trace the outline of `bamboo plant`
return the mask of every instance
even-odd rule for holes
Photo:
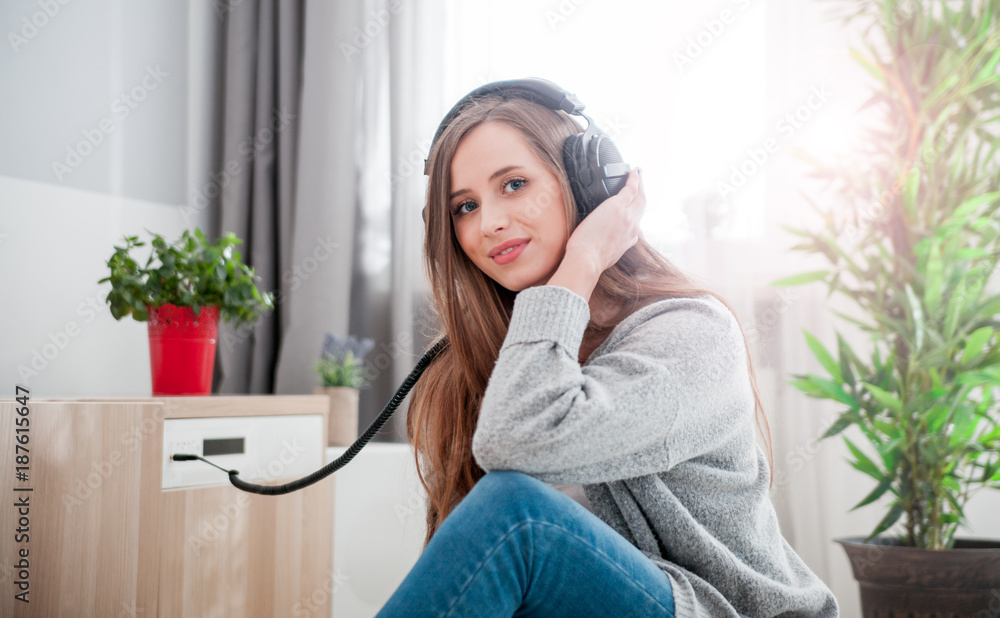
[[[807,331],[805,340],[827,375],[796,374],[790,383],[810,397],[834,400],[845,407],[822,438],[832,437],[855,425],[868,442],[857,444],[844,435],[853,467],[874,479],[874,489],[851,510],[883,500],[887,512],[866,540],[897,529],[896,543],[933,550],[953,548],[956,529],[966,523],[963,510],[969,499],[982,488],[1000,489],[1000,407],[996,396],[1000,381],[1000,294],[990,294],[988,284],[1000,254],[1000,137],[996,136],[1000,118],[1000,9],[997,2],[954,2],[866,0],[849,2],[853,9],[843,21],[865,20],[869,23],[858,49],[849,52],[873,82],[873,94],[861,108],[877,115],[876,125],[866,128],[866,147],[831,165],[806,152],[798,154],[825,185],[818,196],[832,197],[832,207],[822,208],[803,191],[802,196],[823,218],[818,230],[784,228],[802,239],[792,250],[821,254],[828,268],[785,278],[771,285],[798,285],[822,281],[832,293],[847,295],[860,311],[860,317],[834,312],[870,335],[870,350],[853,350],[838,331],[834,355]]]

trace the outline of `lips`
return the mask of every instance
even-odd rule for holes
[[[527,243],[529,239],[525,238],[516,238],[518,239],[513,239],[500,244],[492,248],[488,254],[491,258],[496,256],[503,251],[512,247]]]
[[[524,242],[524,243],[516,245],[507,249],[506,252],[501,252],[491,258],[496,265],[504,265],[512,262],[518,258],[523,253],[529,242]]]

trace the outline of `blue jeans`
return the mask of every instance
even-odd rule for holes
[[[525,473],[497,470],[485,475],[442,523],[417,562],[377,616],[435,617],[454,616],[551,617],[612,616],[674,617],[673,591],[669,578],[651,560],[599,518],[562,492]]]

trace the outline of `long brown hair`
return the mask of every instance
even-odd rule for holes
[[[474,461],[471,448],[481,400],[508,329],[515,295],[486,276],[463,252],[453,230],[449,207],[451,161],[460,142],[472,129],[488,121],[503,123],[519,132],[536,155],[559,180],[570,233],[579,222],[562,155],[563,140],[583,129],[564,112],[552,110],[524,99],[492,95],[475,101],[450,123],[433,146],[429,156],[429,182],[426,200],[425,264],[428,271],[434,308],[441,327],[436,337],[447,336],[450,342],[427,368],[413,388],[407,416],[407,436],[414,448],[418,477],[428,493],[426,545],[446,517],[486,472]],[[604,322],[589,321],[585,334],[604,337],[626,316],[656,300],[709,294],[721,301],[735,315],[732,308],[720,295],[699,286],[639,236],[639,241],[625,252],[618,262],[601,275],[592,294],[602,303],[614,301],[619,310]],[[757,388],[752,359],[747,345],[747,363],[756,405],[758,427],[767,442],[769,460],[774,464],[770,433]]]

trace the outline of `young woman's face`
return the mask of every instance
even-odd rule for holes
[[[458,242],[470,260],[492,279],[505,288],[515,292],[546,283],[556,271],[564,255],[567,239],[567,221],[561,188],[555,175],[547,169],[516,130],[498,122],[486,122],[473,129],[459,144],[451,163],[450,212]],[[513,249],[503,256],[502,251],[513,245]]]

